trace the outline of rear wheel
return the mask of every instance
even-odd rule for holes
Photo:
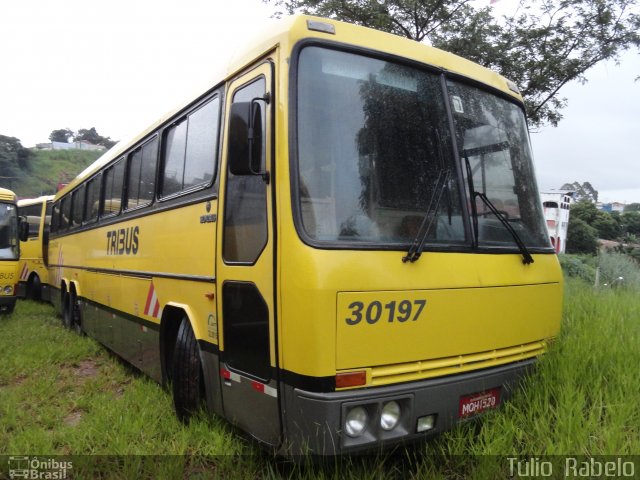
[[[72,315],[71,298],[71,294],[65,291],[62,296],[62,318],[64,327],[70,329],[72,326]]]
[[[188,423],[191,417],[203,404],[204,382],[197,341],[188,320],[185,316],[181,321],[173,354],[171,369],[172,386],[175,410],[178,417],[181,421]]]
[[[83,335],[82,324],[82,319],[80,307],[77,298],[75,290],[70,293],[71,324],[71,328],[79,335]]]

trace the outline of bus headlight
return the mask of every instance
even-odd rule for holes
[[[3,293],[6,295],[11,295],[13,292],[13,287],[9,285],[8,285],[3,288]]]
[[[434,414],[429,415],[418,418],[417,428],[417,432],[423,432],[431,430],[435,427],[436,415]]]
[[[366,409],[360,405],[349,410],[346,416],[344,428],[346,433],[351,437],[358,437],[362,435],[366,429],[368,422],[368,415]]]
[[[382,429],[388,431],[393,430],[397,426],[400,419],[400,415],[401,411],[399,404],[395,401],[389,401],[383,405],[380,420],[380,425]]]

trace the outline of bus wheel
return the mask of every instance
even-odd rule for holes
[[[188,423],[191,416],[201,407],[204,390],[204,384],[198,345],[194,334],[187,317],[183,317],[178,332],[172,360],[172,388],[176,414],[181,421]]]
[[[27,298],[33,300],[39,301],[41,298],[41,282],[38,275],[34,274],[29,281],[27,285]]]
[[[70,305],[71,323],[70,327],[79,335],[83,335],[84,333],[82,327],[82,317],[80,307],[77,300],[77,296],[74,289],[70,295]]]
[[[65,291],[62,298],[62,307],[63,313],[62,318],[64,327],[70,329],[72,326],[72,321],[73,321],[72,317],[71,294]]]

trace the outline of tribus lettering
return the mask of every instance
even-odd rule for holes
[[[139,243],[139,226],[124,228],[107,232],[107,255],[133,255],[137,254]]]

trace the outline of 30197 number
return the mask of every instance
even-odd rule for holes
[[[348,325],[356,325],[364,320],[369,324],[374,324],[381,320],[389,323],[398,322],[403,323],[409,321],[417,321],[419,318],[427,302],[424,299],[393,301],[385,304],[376,300],[366,304],[360,301],[354,301],[348,307],[351,311],[349,316],[345,320]]]

